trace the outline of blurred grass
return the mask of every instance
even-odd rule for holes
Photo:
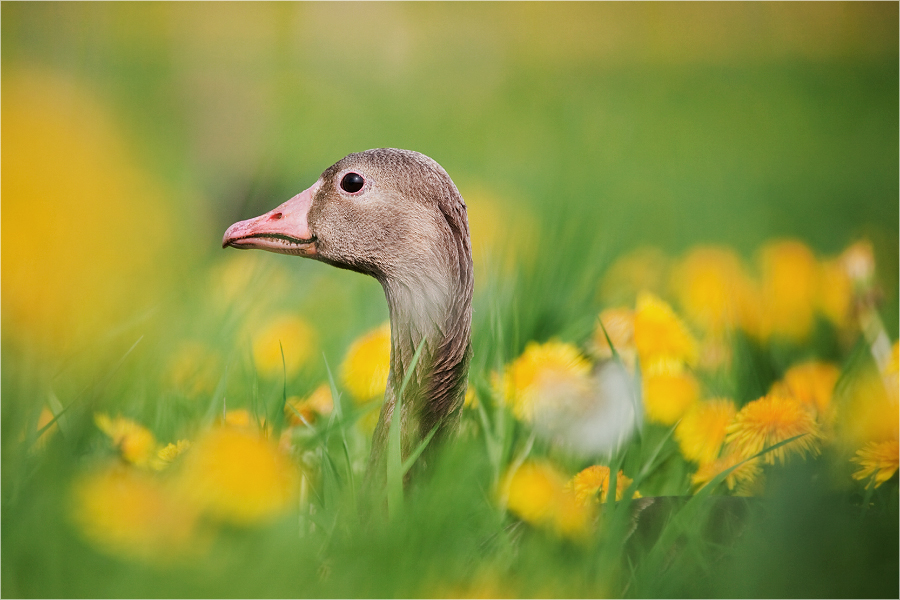
[[[312,540],[299,538],[290,517],[257,531],[226,532],[212,555],[165,572],[108,558],[74,535],[64,508],[73,472],[99,460],[94,411],[126,412],[167,442],[192,435],[226,404],[280,416],[284,380],[257,375],[248,338],[277,311],[299,311],[319,332],[313,358],[287,379],[289,394],[306,395],[334,370],[353,338],[388,318],[381,291],[375,281],[284,256],[223,253],[218,244],[228,223],[263,212],[311,184],[323,169],[349,152],[386,145],[420,150],[444,165],[470,204],[478,280],[472,383],[485,391],[489,371],[516,356],[530,339],[586,340],[600,308],[598,285],[612,259],[648,243],[673,256],[698,243],[725,243],[749,258],[765,239],[787,236],[803,239],[822,255],[833,255],[860,237],[874,242],[885,324],[892,340],[898,333],[898,16],[896,3],[694,4],[75,4],[47,2],[0,5],[3,128],[2,315],[3,596],[462,596],[474,581],[502,582],[487,595],[599,595],[623,589],[597,573],[596,556],[536,531],[504,530],[503,516],[486,501],[521,432],[498,424],[497,448],[484,452],[485,439],[464,437],[431,484],[414,491],[402,521],[364,531],[340,502],[326,512]],[[760,530],[798,544],[816,530],[836,535],[858,559],[845,572],[863,587],[832,587],[842,572],[822,573],[810,557],[801,580],[789,579],[760,533],[730,565],[691,588],[691,572],[647,582],[631,595],[827,595],[831,593],[893,595],[880,556],[868,556],[840,508],[833,526],[811,520],[788,531]],[[761,349],[749,344],[737,351],[736,398],[755,398],[806,348]],[[212,380],[197,399],[167,380],[177,348],[188,339],[210,349]],[[70,408],[42,455],[21,443],[51,399]],[[647,493],[683,493],[684,463],[672,461],[642,488]],[[790,491],[768,527],[788,526],[800,497],[828,505],[828,497],[803,487]],[[895,543],[896,511],[864,531],[869,551]],[[627,468],[642,466],[663,433],[652,429]],[[815,340],[818,353],[838,358],[826,333]],[[365,440],[357,434],[348,440],[355,460],[365,455]]]

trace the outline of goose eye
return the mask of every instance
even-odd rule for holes
[[[363,186],[366,180],[359,174],[354,172],[350,172],[343,177],[340,183],[340,187],[345,191],[349,193],[354,193],[359,191]]]

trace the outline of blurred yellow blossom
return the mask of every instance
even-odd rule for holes
[[[313,425],[319,416],[329,416],[333,410],[334,405],[330,387],[326,382],[319,386],[307,397],[303,399],[295,396],[288,398],[284,411],[287,422],[292,426],[305,425]]]
[[[755,481],[756,482],[762,473],[759,458],[747,459],[736,453],[730,452],[712,461],[701,464],[691,479],[694,486],[701,487],[705,486],[721,473],[739,464],[734,470],[725,477],[725,483],[729,490],[737,490],[740,495],[745,495]]]
[[[340,368],[340,376],[343,384],[357,403],[363,403],[374,399],[383,397],[390,368],[391,334],[390,323],[385,323],[380,326],[367,332],[355,340],[348,349]]]
[[[649,421],[666,425],[672,425],[685,414],[699,398],[700,392],[699,384],[696,379],[684,366],[680,361],[669,359],[651,361],[642,372],[643,401],[645,412]]]
[[[669,265],[669,259],[659,248],[648,246],[642,246],[620,257],[611,265],[602,278],[599,290],[599,297],[603,304],[632,304],[640,292],[662,293],[664,286]]]
[[[717,398],[695,404],[684,416],[675,429],[674,436],[679,445],[682,454],[686,459],[702,464],[714,461],[719,455],[720,450],[726,436],[726,428],[731,422],[736,413],[736,408],[732,400],[724,398]]]
[[[272,519],[290,508],[298,492],[299,472],[287,456],[280,452],[274,444],[258,433],[232,427],[218,427],[203,435],[193,446],[184,459],[179,481],[181,492],[189,504],[219,520],[238,525],[249,525]]]
[[[170,443],[164,447],[158,450],[155,457],[151,458],[150,466],[155,470],[160,471],[165,469],[169,466],[181,455],[191,448],[191,444],[188,440],[182,439],[175,443]]]
[[[685,313],[688,319],[704,331],[714,335],[721,335],[735,326],[739,321],[743,302],[749,288],[749,279],[741,260],[731,248],[717,246],[699,246],[694,248],[684,257],[673,271],[671,279],[671,285],[678,303]]]
[[[614,349],[629,368],[633,368],[635,362],[636,352],[634,341],[634,311],[626,307],[617,307],[604,310],[598,316],[598,322],[594,331],[591,343],[591,350],[599,359],[607,359],[614,356],[609,344],[611,340]]]
[[[252,346],[254,363],[258,372],[265,377],[293,376],[314,352],[316,337],[314,330],[302,319],[292,314],[282,314],[274,317],[252,336]]]
[[[177,346],[170,357],[167,374],[168,381],[175,389],[190,397],[210,394],[214,391],[220,376],[220,359],[219,354],[205,344],[197,341],[184,341]]]
[[[813,252],[802,242],[795,240],[781,240],[767,243],[760,249],[759,258],[761,278],[761,299],[763,306],[763,333],[766,338],[770,335],[780,336],[795,341],[802,341],[810,334],[813,325],[818,289],[818,266]]]
[[[594,465],[584,469],[577,474],[567,483],[567,487],[573,491],[578,502],[584,505],[607,502],[610,483],[610,470],[608,466]],[[633,482],[620,469],[616,476],[616,501],[622,500],[625,492]],[[631,498],[640,498],[641,494],[635,490]]]
[[[839,368],[831,363],[813,360],[795,365],[788,369],[781,381],[774,383],[771,392],[784,396],[792,397],[804,405],[812,409],[821,417],[828,414],[831,408],[832,393],[840,373]]]
[[[167,563],[198,550],[201,545],[196,530],[196,512],[181,502],[156,478],[144,472],[117,466],[79,476],[73,483],[70,512],[71,518],[86,539],[108,553],[117,556]]]
[[[819,265],[817,299],[817,308],[831,323],[840,328],[845,328],[850,325],[852,314],[853,284],[843,264],[839,259],[823,261]]]
[[[761,398],[748,403],[736,414],[732,423],[728,426],[726,440],[741,457],[748,458],[771,446],[796,436],[802,436],[789,443],[767,453],[762,457],[765,463],[774,464],[776,458],[783,464],[788,453],[803,455],[807,453],[818,454],[821,437],[820,429],[811,410],[793,398],[776,394],[769,394]]]
[[[147,466],[151,458],[155,455],[157,446],[155,438],[151,432],[141,425],[129,419],[119,416],[111,419],[107,413],[99,413],[94,416],[95,423],[100,430],[108,436],[114,446],[125,460],[138,466]]]
[[[573,345],[556,340],[552,340],[542,344],[529,341],[523,353],[507,367],[502,379],[502,395],[518,419],[529,420],[533,418],[536,406],[544,395],[560,386],[581,388],[589,385],[590,364]]]
[[[846,451],[852,451],[865,445],[870,442],[880,442],[892,439],[897,439],[900,428],[900,410],[898,410],[897,388],[896,382],[886,387],[884,378],[875,369],[865,368],[849,376],[848,384],[842,391],[842,396],[835,424],[838,437]]]
[[[870,442],[857,452],[851,460],[863,467],[852,475],[856,480],[866,480],[873,476],[876,488],[891,478],[897,471],[900,464],[900,447],[897,439],[880,442]]]
[[[479,405],[479,399],[474,389],[471,385],[468,385],[464,396],[464,407],[473,409],[477,409]]]
[[[694,366],[698,357],[698,343],[685,325],[668,304],[650,293],[641,293],[638,298],[634,318],[634,343],[643,366],[658,359],[676,359]]]
[[[573,538],[581,538],[587,533],[594,514],[591,505],[582,504],[576,499],[574,490],[566,486],[566,480],[556,468],[546,462],[526,461],[517,469],[508,472],[504,478],[501,488],[505,496],[506,506],[509,511],[528,523],[549,528],[566,537]]]

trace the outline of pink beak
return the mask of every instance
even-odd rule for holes
[[[233,224],[226,231],[223,238],[223,248],[229,246],[240,249],[262,249],[277,253],[306,256],[313,256],[317,254],[315,237],[309,232],[308,213],[313,199],[322,182],[318,180],[314,185],[271,211],[260,216]]]

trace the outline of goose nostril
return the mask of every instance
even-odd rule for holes
[[[283,214],[280,212],[272,214],[269,218],[269,220],[279,220],[283,218]]]

